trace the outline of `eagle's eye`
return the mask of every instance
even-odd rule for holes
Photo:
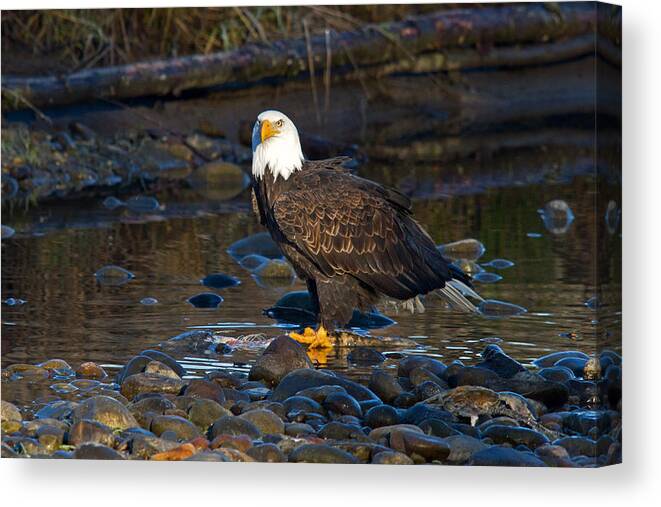
[[[284,124],[284,121],[281,119],[279,120],[275,123],[275,125],[277,128],[281,128]]]

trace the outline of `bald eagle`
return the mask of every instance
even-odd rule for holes
[[[304,335],[294,334],[295,338],[315,346],[325,346],[328,340],[326,331],[341,328],[349,322],[355,308],[366,312],[384,300],[419,301],[418,296],[436,291],[453,306],[464,311],[475,312],[476,308],[469,298],[481,299],[473,290],[469,276],[442,256],[430,236],[412,217],[410,199],[399,192],[353,174],[343,166],[349,159],[342,157],[313,161],[304,159],[297,129],[292,121],[282,112],[270,110],[259,115],[253,129],[252,140],[253,159],[252,170],[253,206],[261,224],[266,227],[301,279],[305,281],[321,325],[316,332],[308,329]]]

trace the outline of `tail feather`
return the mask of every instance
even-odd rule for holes
[[[483,298],[464,282],[456,279],[447,280],[445,287],[438,290],[439,295],[445,299],[452,307],[470,313],[478,313],[478,309],[475,305],[469,298],[472,298],[478,301],[483,301]]]

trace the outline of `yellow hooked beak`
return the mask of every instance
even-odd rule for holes
[[[261,124],[261,141],[263,142],[269,138],[276,135],[280,132],[270,121],[264,120]]]

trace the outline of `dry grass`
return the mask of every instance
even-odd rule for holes
[[[205,53],[233,49],[249,42],[269,43],[274,40],[303,36],[305,24],[313,34],[322,32],[326,29],[347,30],[366,23],[403,19],[407,16],[453,6],[449,4],[437,5],[405,5],[272,7],[182,8],[13,11],[2,11],[2,56],[3,74],[30,74],[56,72],[68,72],[84,68],[128,63],[150,58]]]

